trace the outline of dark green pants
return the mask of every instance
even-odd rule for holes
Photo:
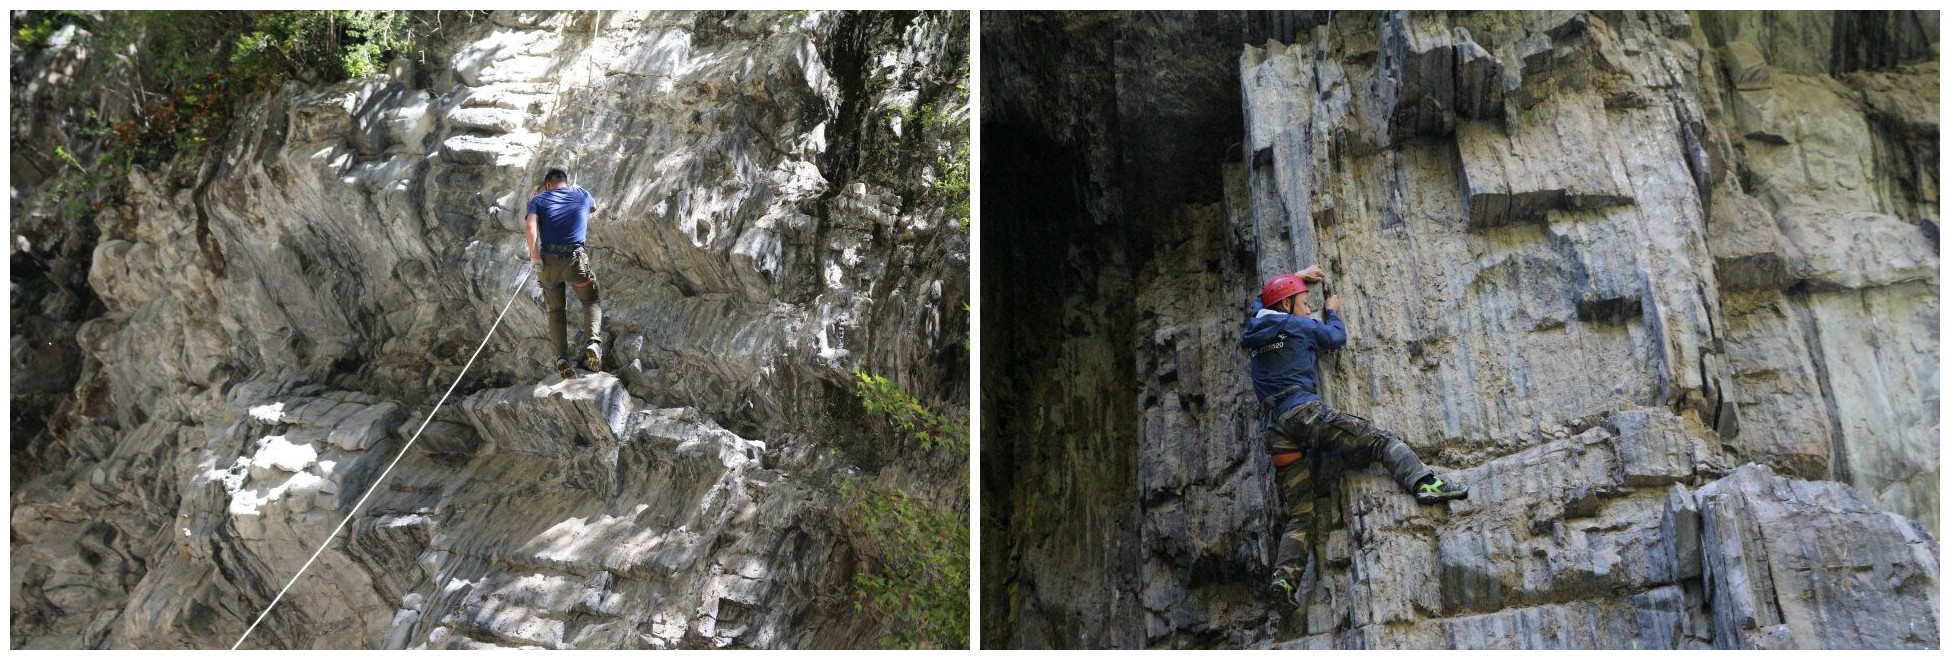
[[[1266,430],[1268,453],[1275,455],[1304,451],[1309,456],[1275,469],[1286,516],[1275,561],[1274,576],[1288,579],[1302,586],[1310,547],[1310,532],[1314,521],[1316,452],[1337,453],[1349,467],[1379,461],[1397,482],[1407,489],[1432,472],[1395,433],[1375,427],[1370,420],[1331,409],[1316,400],[1295,407]]]
[[[580,355],[570,355],[567,344],[565,287],[573,287],[582,305],[582,330],[587,334],[589,342],[599,342],[602,315],[598,287],[595,276],[589,267],[589,260],[586,248],[577,247],[570,255],[560,256],[544,253],[542,269],[538,279],[548,308],[548,326],[556,357],[574,360]]]

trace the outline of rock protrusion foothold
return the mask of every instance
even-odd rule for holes
[[[1728,43],[1722,50],[1727,75],[1737,90],[1759,90],[1771,87],[1767,62],[1761,52],[1753,44],[1742,41],[1734,41]]]

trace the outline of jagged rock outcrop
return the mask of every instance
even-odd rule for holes
[[[346,541],[333,544],[257,633],[274,646],[359,647],[380,639],[390,648],[514,645],[550,648],[636,648],[805,645],[836,632],[859,635],[861,623],[846,612],[820,608],[812,600],[786,605],[792,592],[824,588],[846,571],[837,527],[820,521],[832,495],[783,471],[763,466],[766,447],[721,429],[693,409],[647,409],[608,374],[480,392],[455,403],[368,503]],[[254,590],[281,585],[385,468],[424,415],[358,392],[331,391],[301,379],[284,384],[260,379],[236,385],[172,462],[194,469],[179,484],[185,500],[171,528],[159,531],[166,548],[134,563],[117,552],[111,522],[90,519],[89,501],[28,503],[15,509],[16,555],[29,575],[43,571],[55,579],[27,582],[62,609],[126,601],[118,615],[92,621],[88,641],[143,648],[203,647],[237,635],[263,602]],[[153,563],[117,585],[59,579]],[[112,493],[118,476],[90,473],[87,487]],[[104,554],[62,556],[77,544]]]
[[[1936,13],[1932,12],[1549,12],[983,15],[985,71],[1034,79],[1075,60],[1094,73],[1036,89],[1006,81],[985,87],[985,366],[984,467],[984,644],[991,646],[1379,648],[1932,648],[1938,646],[1938,317]],[[1351,469],[1323,493],[1314,552],[1320,570],[1304,620],[1273,609],[1258,591],[1273,555],[1275,500],[1238,337],[1248,298],[1268,276],[1320,262],[1350,324],[1350,344],[1322,362],[1324,399],[1401,433],[1433,467],[1473,487],[1471,500],[1421,508],[1375,469]],[[1121,173],[1151,167],[1208,169],[1162,191]],[[1088,32],[1107,42],[1064,51],[1035,35]],[[1157,165],[1153,153],[1191,154],[1223,141],[1227,157]],[[1045,169],[1015,176],[1002,163],[1034,160]],[[1238,46],[1235,57],[1206,56],[1214,42]],[[1183,81],[1169,91],[1125,80]],[[1141,53],[1183,53],[1168,65]],[[1232,133],[1204,128],[1234,117]]]
[[[63,221],[44,156],[58,144],[85,155],[68,106],[124,113],[108,59],[72,27],[42,49],[14,53],[14,449],[11,640],[13,648],[227,648],[401,450],[493,323],[526,257],[520,215],[545,166],[566,166],[599,201],[589,234],[605,307],[606,373],[564,381],[550,374],[540,291],[529,285],[446,406],[354,521],[252,635],[248,646],[284,648],[479,648],[841,647],[871,645],[889,622],[855,612],[851,579],[869,566],[839,514],[838,478],[888,474],[917,499],[966,502],[965,464],[942,453],[902,452],[889,432],[872,430],[852,392],[856,370],[880,374],[935,405],[966,400],[967,236],[935,186],[968,113],[966,13],[604,12],[429,14],[419,56],[397,59],[386,73],[332,85],[286,84],[253,97],[203,159],[130,174],[123,200],[77,222]]]

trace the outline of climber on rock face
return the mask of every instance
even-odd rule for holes
[[[1346,343],[1346,328],[1339,314],[1340,297],[1331,295],[1325,301],[1324,321],[1312,320],[1305,296],[1308,282],[1323,282],[1324,270],[1318,264],[1296,273],[1278,275],[1267,282],[1253,306],[1241,346],[1251,351],[1250,370],[1263,415],[1262,427],[1281,492],[1286,517],[1269,589],[1278,597],[1299,608],[1312,581],[1309,536],[1313,518],[1313,467],[1306,454],[1323,450],[1339,454],[1360,465],[1379,460],[1394,479],[1425,505],[1468,496],[1466,489],[1437,478],[1397,434],[1374,426],[1369,420],[1324,406],[1318,394],[1316,366],[1319,351],[1337,349]]]
[[[568,173],[560,169],[550,169],[545,176],[541,192],[532,198],[527,207],[526,236],[531,265],[537,272],[547,305],[549,330],[556,357],[554,367],[564,379],[574,376],[572,366],[580,366],[591,372],[601,371],[601,311],[598,286],[584,244],[588,218],[597,211],[592,196],[583,188],[570,185]],[[589,339],[577,362],[572,362],[567,350],[565,285],[573,287],[582,305],[582,327]]]

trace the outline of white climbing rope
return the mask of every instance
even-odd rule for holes
[[[531,263],[523,267],[522,275],[515,284],[513,293],[491,326],[483,340],[457,376],[454,382],[436,404],[399,453],[365,492],[346,516],[334,529],[293,577],[286,584],[239,638],[230,650],[238,650],[247,638],[338,534],[356,515],[372,494],[376,492],[398,462],[402,459],[461,381],[465,374],[485,347],[500,323],[519,295],[533,269]]]

